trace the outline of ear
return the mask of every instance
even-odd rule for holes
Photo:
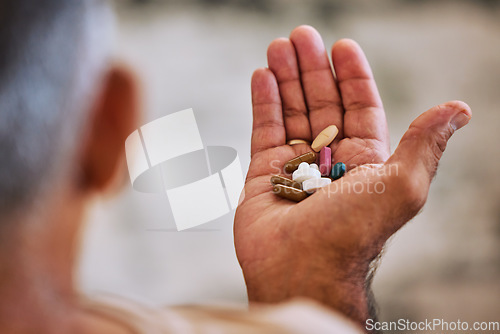
[[[114,179],[124,160],[124,143],[129,134],[133,132],[137,125],[139,113],[139,95],[137,82],[132,73],[123,67],[116,66],[110,69],[105,79],[100,96],[97,100],[91,113],[93,117],[90,122],[90,129],[81,159],[82,172],[81,185],[84,191],[103,191]]]

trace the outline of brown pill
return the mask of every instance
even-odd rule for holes
[[[296,202],[300,202],[301,201],[307,197],[307,193],[299,189],[293,187],[289,187],[281,184],[278,184],[273,186],[273,192],[277,195],[283,198],[291,200]]]
[[[302,188],[300,184],[290,179],[277,175],[273,175],[270,181],[272,185],[276,185],[279,184],[287,186],[296,188],[301,190]]]
[[[305,154],[304,154],[293,159],[289,161],[284,165],[284,169],[286,173],[291,173],[295,171],[300,163],[305,162],[310,163],[308,164],[315,163],[316,161],[316,156],[317,156],[315,152],[309,152]]]

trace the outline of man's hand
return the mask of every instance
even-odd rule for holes
[[[295,296],[309,297],[337,309],[362,324],[369,316],[367,302],[366,279],[371,261],[377,257],[387,239],[417,213],[425,203],[430,183],[447,142],[455,130],[467,124],[472,113],[466,103],[454,101],[430,109],[415,120],[404,136],[394,154],[390,156],[389,138],[384,110],[368,63],[360,47],[352,40],[339,40],[332,48],[333,73],[320,35],[312,27],[300,26],[293,31],[289,39],[278,39],[272,42],[268,50],[269,69],[256,69],[252,79],[253,118],[252,158],[246,181],[244,200],[237,209],[235,220],[235,241],[237,254],[245,277],[250,301],[265,302],[279,302]],[[293,138],[312,141],[321,130],[333,124],[339,128],[339,134],[331,145],[334,162],[345,162],[349,171],[345,176],[299,203],[280,198],[273,194],[269,179],[272,174],[284,174],[282,167],[286,161],[312,150],[305,144],[290,146],[285,143]]]

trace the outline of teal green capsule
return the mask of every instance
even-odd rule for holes
[[[346,165],[342,162],[338,162],[332,167],[330,177],[334,180],[336,180],[340,178],[345,174],[346,170]]]

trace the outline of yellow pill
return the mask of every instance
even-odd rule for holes
[[[339,131],[336,125],[330,125],[321,132],[318,135],[314,140],[311,146],[311,147],[315,152],[319,152],[322,148],[327,146],[331,144],[337,135]]]

